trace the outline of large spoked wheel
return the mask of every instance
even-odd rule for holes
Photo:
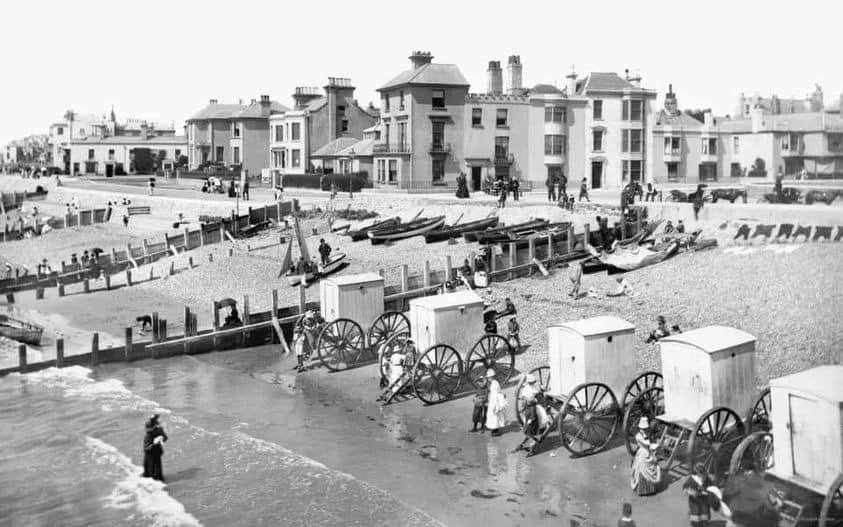
[[[738,415],[730,409],[725,407],[718,407],[708,411],[699,418],[695,425],[687,446],[687,457],[692,468],[697,463],[702,463],[708,473],[714,476],[717,484],[727,475],[732,455],[745,435],[745,429],[742,421]]]
[[[613,436],[621,420],[619,408],[616,398],[608,386],[601,383],[586,383],[576,387],[567,398],[558,419],[558,427],[563,445],[575,456],[584,456],[601,451],[609,442]]]
[[[819,527],[839,527],[843,526],[843,473],[834,482],[831,487],[823,502],[820,514]]]
[[[652,387],[663,387],[663,381],[661,373],[653,371],[647,371],[637,376],[626,386],[622,401],[623,412],[625,413],[628,406],[638,395]]]
[[[393,335],[378,347],[378,357],[379,369],[382,379],[388,379],[389,375],[389,366],[390,358],[393,354],[406,348],[406,343],[410,338],[409,332],[401,332]],[[405,364],[410,365],[414,364],[417,357],[414,355],[405,357]]]
[[[770,387],[763,389],[755,400],[749,413],[746,420],[747,434],[759,431],[767,432],[771,430],[772,424],[770,418],[771,402]]]
[[[437,344],[426,349],[419,357],[414,365],[413,378],[413,391],[420,400],[427,404],[435,404],[449,399],[458,391],[462,381],[463,373],[463,362],[458,352],[453,348],[447,345]]]
[[[543,391],[547,391],[549,387],[550,377],[550,366],[540,366],[528,372],[536,377],[537,387]],[[524,424],[524,416],[523,418],[525,403],[521,398],[522,391],[526,383],[526,376],[524,376],[519,383],[516,393],[516,404],[515,409],[518,422],[522,425]]]
[[[317,345],[317,351],[322,364],[331,371],[339,371],[344,370],[360,362],[364,353],[364,334],[361,327],[354,320],[340,318],[326,325],[319,334]]]
[[[513,374],[515,358],[512,347],[504,337],[496,334],[487,334],[480,338],[471,349],[467,358],[466,367],[469,382],[477,389],[480,385],[479,381],[484,378],[488,369],[493,369],[496,374],[495,378],[503,386]]]
[[[368,338],[369,348],[373,350],[377,350],[381,344],[385,343],[391,336],[401,333],[406,333],[409,335],[411,331],[409,321],[403,313],[395,311],[387,311],[378,317],[371,326],[368,332]]]
[[[762,474],[773,466],[773,437],[769,432],[761,431],[757,431],[750,434],[741,441],[731,456],[729,468],[729,478],[749,472]]]
[[[635,439],[639,429],[638,427],[641,417],[647,417],[654,436],[660,436],[661,428],[659,422],[654,417],[664,414],[664,389],[659,386],[653,386],[641,392],[628,404],[624,413],[623,423],[624,437],[627,450],[631,455],[635,455],[638,449],[638,445]]]

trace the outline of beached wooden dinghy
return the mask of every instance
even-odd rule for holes
[[[467,232],[477,231],[496,227],[499,222],[499,218],[495,216],[465,223],[465,224],[447,227],[432,231],[425,234],[425,243],[432,243],[447,240],[451,238],[458,238]]]
[[[368,232],[374,230],[395,227],[400,224],[400,218],[394,217],[370,225],[359,229],[351,230],[347,230],[344,234],[349,236],[352,241],[358,241],[368,239]]]
[[[523,230],[511,231],[500,231],[502,232],[491,231],[484,233],[476,239],[482,245],[523,241],[525,247],[527,244],[527,239],[532,236],[540,236],[549,234],[558,235],[557,241],[566,238],[568,229],[572,223],[568,222],[559,222],[557,223],[547,223],[537,227]]]
[[[346,255],[343,253],[337,253],[331,257],[326,265],[319,264],[317,270],[302,274],[298,274],[291,270],[287,277],[288,285],[295,286],[300,285],[303,275],[305,278],[305,282],[309,283],[316,279],[318,279],[328,275],[340,269],[346,263]]]
[[[626,272],[638,269],[661,262],[671,257],[677,253],[679,248],[679,241],[673,241],[658,247],[648,248],[643,246],[639,246],[631,248],[626,248],[618,246],[613,253],[605,253],[597,258],[604,263],[609,274],[613,274]]]
[[[0,335],[7,338],[30,345],[39,346],[44,329],[40,326],[16,319],[0,314]]]
[[[445,221],[445,216],[439,216],[430,218],[422,218],[391,228],[369,231],[367,234],[374,246],[382,243],[396,241],[424,234],[428,232],[441,227]]]
[[[490,229],[471,231],[463,233],[463,238],[469,242],[476,242],[482,236],[494,233],[500,233],[509,232],[516,233],[529,231],[549,224],[548,220],[542,219],[537,219],[494,229]]]

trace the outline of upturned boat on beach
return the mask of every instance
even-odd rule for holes
[[[42,327],[23,321],[12,318],[6,315],[0,314],[0,336],[2,336],[26,344],[36,346],[40,345],[41,338],[44,330]]]
[[[389,228],[398,226],[400,223],[400,218],[394,217],[378,222],[376,222],[368,226],[353,230],[349,229],[344,234],[350,237],[352,241],[358,241],[368,239],[368,232],[373,230]]]
[[[370,230],[367,234],[373,245],[382,244],[386,242],[396,241],[424,234],[440,227],[445,223],[445,215],[429,218],[420,218],[404,224],[399,225],[395,227],[375,230]]]
[[[548,220],[542,219],[536,219],[516,224],[510,225],[492,229],[480,229],[473,231],[463,232],[463,238],[469,242],[476,242],[481,236],[494,234],[495,233],[513,233],[526,232],[549,224]]]
[[[304,273],[297,273],[291,270],[288,274],[287,279],[290,286],[298,286],[302,281],[303,276],[307,284],[316,279],[326,276],[340,269],[346,261],[346,255],[343,253],[338,253],[330,257],[328,264],[323,265],[319,265],[317,269]]]
[[[497,216],[472,221],[461,225],[445,227],[429,232],[425,234],[425,243],[431,243],[446,240],[452,238],[458,238],[464,233],[473,231],[482,230],[488,228],[493,228],[498,225],[499,221]]]

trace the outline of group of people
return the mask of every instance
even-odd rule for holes
[[[470,194],[469,193],[466,174],[461,171],[457,179],[457,184],[456,197],[462,199],[469,198]]]
[[[492,436],[498,436],[502,434],[506,424],[506,410],[508,406],[508,402],[496,377],[495,369],[487,369],[484,378],[480,380],[478,389],[473,398],[472,425],[471,433],[479,430],[482,434],[489,430]]]
[[[568,181],[566,176],[562,175],[558,177],[548,175],[545,181],[545,185],[547,189],[547,198],[549,202],[556,203],[561,207],[567,209],[571,209],[575,200],[573,194],[567,194],[567,185]],[[587,178],[583,177],[581,181],[578,200],[580,202],[584,199],[588,202],[590,202],[589,192]]]
[[[296,325],[293,332],[293,348],[297,361],[296,370],[299,372],[304,371],[304,362],[309,359],[310,354],[315,349],[317,334],[324,321],[314,310],[307,310],[302,318],[301,323]]]

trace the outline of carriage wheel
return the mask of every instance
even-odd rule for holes
[[[738,415],[730,409],[725,407],[718,407],[708,411],[699,418],[695,425],[687,446],[687,457],[692,468],[696,463],[702,463],[709,474],[713,475],[717,484],[727,475],[730,461],[733,453],[745,435],[743,423]]]
[[[634,456],[638,450],[638,446],[635,437],[638,432],[638,425],[641,417],[647,417],[651,426],[651,430],[655,430],[657,436],[660,436],[661,430],[657,428],[659,423],[654,417],[664,414],[664,389],[660,386],[653,386],[638,394],[627,406],[624,413],[623,424],[624,437],[627,449],[630,454]]]
[[[831,487],[823,502],[820,514],[819,527],[838,527],[843,526],[843,473],[834,481]]]
[[[418,398],[427,404],[434,404],[450,399],[458,390],[461,384],[463,375],[463,362],[458,352],[453,348],[447,345],[437,344],[426,349],[419,357],[414,365],[413,376],[413,390]]]
[[[762,474],[773,466],[773,437],[769,432],[763,431],[757,431],[750,434],[741,441],[731,456],[729,468],[729,478],[747,472],[753,472]]]
[[[549,387],[550,375],[550,366],[542,366],[533,369],[528,373],[537,377],[537,383],[542,391],[547,391]],[[521,398],[521,393],[523,388],[526,384],[526,374],[521,380],[516,391],[516,400],[515,411],[519,424],[523,425],[524,402]]]
[[[378,348],[379,364],[379,368],[382,379],[388,379],[388,369],[390,357],[395,353],[401,350],[405,349],[406,342],[410,339],[410,332],[401,332],[393,335],[388,339]],[[405,357],[405,362],[408,366],[415,363],[416,357],[414,356]]]
[[[359,324],[349,319],[340,318],[326,325],[319,334],[317,345],[317,351],[322,364],[331,371],[339,371],[344,370],[359,362],[364,352],[364,334]]]
[[[746,424],[748,434],[757,431],[762,431],[766,432],[771,430],[772,426],[770,418],[771,400],[769,387],[763,390],[755,400],[747,417]]]
[[[625,412],[628,406],[638,395],[652,387],[663,387],[663,381],[661,373],[653,371],[647,371],[634,378],[626,387],[622,401],[623,411]]]
[[[408,319],[403,313],[395,311],[387,311],[378,317],[371,326],[368,332],[368,341],[370,349],[376,350],[392,336],[401,333],[405,333],[410,334],[410,324]]]
[[[608,386],[601,383],[586,383],[576,387],[567,398],[558,419],[558,426],[563,444],[574,456],[582,456],[598,452],[604,448],[612,438],[621,418],[616,398]]]
[[[480,338],[471,349],[466,360],[466,369],[469,381],[475,388],[479,388],[479,380],[485,378],[487,369],[492,369],[497,373],[495,377],[502,386],[510,379],[514,370],[515,357],[511,346],[506,338],[496,334],[487,334]]]

